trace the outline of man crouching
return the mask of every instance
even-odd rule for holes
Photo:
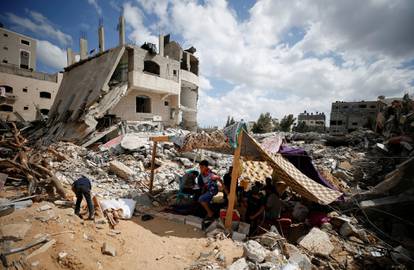
[[[76,195],[77,200],[76,198],[75,214],[82,218],[80,214],[80,208],[83,197],[85,197],[85,199],[87,203],[89,215],[88,219],[93,220],[94,218],[94,206],[91,197],[91,183],[90,181],[87,177],[83,176],[78,179],[72,184],[72,190]]]

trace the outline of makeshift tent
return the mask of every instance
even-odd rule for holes
[[[244,123],[239,122],[221,131],[216,131],[212,133],[190,133],[182,137],[166,136],[150,138],[154,141],[153,156],[155,158],[156,144],[157,141],[168,141],[173,142],[177,146],[179,151],[190,151],[194,149],[206,149],[224,153],[234,154],[232,178],[230,190],[229,202],[225,224],[228,229],[231,225],[231,215],[233,211],[234,205],[237,181],[243,172],[240,171],[241,165],[241,157],[244,160],[267,162],[267,165],[273,168],[273,173],[277,175],[279,179],[283,181],[295,192],[307,199],[325,205],[329,204],[338,199],[342,194],[338,191],[326,187],[316,182],[305,175],[279,153],[269,153],[247,133]],[[154,176],[154,166],[152,163],[151,182],[151,188]]]

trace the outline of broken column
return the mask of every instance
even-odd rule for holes
[[[81,39],[80,37],[80,59],[83,60],[87,58],[88,56],[88,52],[87,54],[88,48],[87,40],[86,39],[82,37]]]
[[[160,56],[164,56],[164,35],[159,35],[159,54]]]
[[[73,53],[72,48],[67,48],[67,66],[69,66],[73,64]]]
[[[123,15],[122,14],[119,18],[118,30],[119,32],[119,45],[121,46],[125,45],[125,20]]]
[[[104,30],[103,25],[102,23],[99,27],[98,31],[99,45],[99,52],[101,52],[105,51],[105,47]]]

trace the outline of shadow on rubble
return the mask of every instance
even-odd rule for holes
[[[130,220],[138,225],[152,232],[152,233],[162,237],[166,237],[173,236],[183,238],[195,238],[199,239],[205,237],[204,233],[200,230],[192,226],[184,224],[177,223],[173,221],[170,221],[166,219],[158,217],[154,217],[153,219],[145,221],[141,221],[141,217],[134,217]]]

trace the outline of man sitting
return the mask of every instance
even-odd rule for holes
[[[250,231],[250,235],[254,234],[263,221],[263,218],[265,210],[265,198],[261,195],[260,190],[258,185],[253,185],[252,189],[248,195],[247,202],[246,221],[251,224]]]
[[[183,193],[190,194],[194,194],[195,190],[194,191],[195,185],[195,181],[199,174],[198,171],[194,170],[191,170],[183,175],[181,179],[180,186],[181,184],[181,190]]]
[[[212,199],[218,192],[218,183],[216,182],[221,182],[220,177],[213,173],[209,168],[209,164],[207,160],[202,160],[199,165],[200,170],[200,174],[198,177],[198,184],[202,191],[202,195],[197,199],[200,203],[207,212],[207,218],[211,219],[214,215],[214,213],[210,208],[209,204]]]

